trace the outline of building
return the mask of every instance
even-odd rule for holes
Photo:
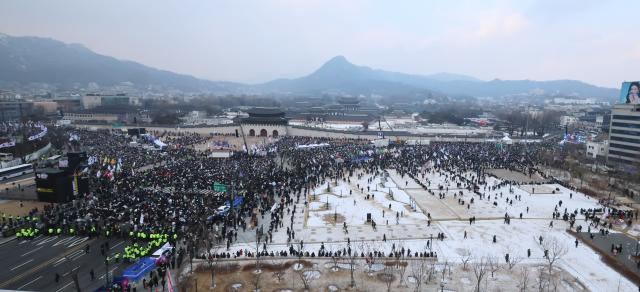
[[[92,109],[100,106],[101,104],[101,96],[98,94],[85,94],[81,99],[82,101],[83,109],[87,110],[88,109]]]
[[[58,106],[57,102],[51,101],[34,101],[33,104],[33,108],[41,109],[45,114],[51,114],[56,112],[58,108]]]
[[[607,159],[607,163],[629,165],[640,162],[640,104],[618,104],[613,107],[611,114],[611,118],[609,134],[610,140]]]
[[[83,107],[82,102],[80,98],[70,97],[65,97],[61,98],[56,98],[52,100],[57,103],[58,107],[58,110],[60,110],[64,113],[65,112],[71,112],[81,110]]]
[[[604,140],[602,141],[587,141],[586,144],[586,153],[587,157],[595,159],[601,157],[605,158],[608,152],[609,141],[608,140]]]
[[[248,117],[240,118],[240,123],[242,134],[251,137],[255,136],[276,138],[287,133],[288,120],[285,116],[285,112],[277,108],[254,108],[247,111],[249,116]]]
[[[134,110],[120,111],[94,109],[92,110],[87,110],[72,112],[65,112],[63,118],[71,121],[74,123],[98,123],[102,124],[119,123],[133,124],[142,123],[147,123],[151,121],[151,119],[147,113]]]
[[[564,127],[570,125],[574,124],[579,120],[574,116],[565,115],[560,118],[560,125]]]
[[[31,113],[33,104],[29,102],[17,101],[0,101],[0,120],[4,121],[19,120]]]
[[[101,101],[101,106],[108,107],[116,107],[129,106],[130,104],[130,97],[125,94],[117,94],[115,95],[102,95],[100,99]]]
[[[118,107],[126,107],[132,104],[132,99],[124,93],[118,94],[109,94],[89,93],[81,97],[82,105],[84,109],[93,109],[99,107],[111,107],[109,108]]]

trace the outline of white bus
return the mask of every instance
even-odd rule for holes
[[[30,173],[33,173],[33,166],[30,164],[22,164],[16,166],[0,169],[0,181],[2,181],[6,180],[10,178],[16,177]]]

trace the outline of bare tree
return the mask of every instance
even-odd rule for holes
[[[332,271],[338,271],[338,263],[340,259],[340,258],[337,254],[333,253],[332,252],[331,260],[333,265],[332,266]]]
[[[279,283],[283,280],[285,273],[285,263],[279,260],[272,260],[272,265],[274,268],[273,276],[275,277],[278,283]]]
[[[309,284],[315,279],[314,274],[313,276],[314,271],[306,268],[305,269],[301,269],[296,271],[302,282],[305,290],[309,290]]]
[[[498,259],[496,258],[491,257],[487,257],[487,261],[488,267],[491,273],[491,278],[494,278],[494,274],[501,268],[501,266]]]
[[[529,278],[529,274],[530,272],[529,267],[524,266],[522,267],[521,267],[519,284],[520,292],[525,292],[528,284]]]
[[[474,274],[476,281],[475,290],[473,291],[480,292],[480,289],[482,281],[488,272],[487,261],[485,257],[481,257],[478,262],[472,262],[472,266]]]
[[[553,270],[554,264],[564,256],[569,251],[566,245],[562,243],[555,237],[551,237],[543,242],[542,246],[544,249],[545,254],[545,258],[547,265],[547,271],[550,285],[553,280]]]
[[[448,260],[445,259],[444,264],[443,262],[442,275],[441,280],[443,283],[445,279],[445,275],[449,264],[448,261]]]
[[[372,271],[373,267],[375,264],[377,259],[375,255],[374,254],[375,248],[372,244],[371,242],[366,242],[362,241],[360,245],[360,249],[365,255],[367,267],[367,272],[368,270],[369,275],[372,275]]]
[[[543,267],[542,267],[538,269],[538,291],[543,292],[541,291],[545,291],[545,288],[547,288],[549,284],[548,283],[545,271]]]
[[[519,256],[510,256],[507,262],[507,266],[509,270],[511,270],[518,264],[523,260],[523,257]]]
[[[403,258],[398,264],[399,282],[398,288],[399,287],[406,287],[405,279],[406,271],[408,266],[408,262]]]
[[[349,254],[346,254],[347,260],[347,264],[349,265],[350,275],[350,287],[352,288],[356,286],[356,284],[354,274],[357,264],[356,262],[358,253],[355,249]]]
[[[471,258],[472,258],[471,251],[467,248],[465,248],[462,253],[461,257],[461,261],[463,265],[463,270],[467,271],[467,265]]]
[[[435,261],[430,261],[428,265],[427,274],[427,276],[426,283],[432,282],[431,281],[433,277],[436,272],[436,265]]]
[[[252,281],[252,283],[254,287],[254,291],[259,291],[261,286],[260,287],[262,272],[258,272],[257,270],[252,274],[254,275]]]
[[[211,288],[215,288],[216,287],[215,280],[216,273],[220,261],[220,257],[218,256],[217,255],[219,247],[215,246],[211,248],[208,251],[207,259],[208,267],[211,273]]]
[[[426,259],[424,258],[419,258],[417,259],[412,261],[411,264],[411,276],[414,278],[415,282],[415,290],[416,292],[420,291],[421,286],[423,282],[423,280],[427,272],[428,267],[427,266]]]
[[[394,280],[394,269],[392,264],[390,263],[386,263],[385,266],[383,273],[378,274],[381,280],[386,284],[387,288],[387,292],[391,292],[391,287]]]

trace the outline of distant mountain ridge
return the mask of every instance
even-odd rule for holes
[[[415,75],[382,70],[351,64],[344,56],[338,56],[333,58],[311,74],[303,77],[292,79],[279,79],[256,86],[264,91],[296,93],[319,93],[319,91],[340,91],[350,94],[384,94],[433,91],[449,95],[482,96],[498,96],[528,94],[547,94],[570,95],[585,97],[614,98],[618,93],[617,89],[599,87],[575,80],[534,81],[528,80],[501,80],[483,81],[470,76],[447,73],[441,73],[429,75]]]
[[[94,82],[104,86],[110,86],[125,82],[130,82],[139,87],[160,86],[176,88],[185,90],[222,91],[236,88],[240,85],[230,82],[216,82],[200,79],[190,76],[152,68],[135,62],[120,60],[95,53],[80,44],[67,44],[52,39],[36,37],[16,37],[0,34],[0,81],[26,83],[46,83],[67,86],[74,83],[88,84]]]
[[[0,34],[0,83],[43,83],[67,86],[77,83],[86,84],[94,82],[102,86],[110,86],[128,82],[139,88],[155,87],[218,93],[257,93],[310,95],[328,93],[358,95],[362,94],[367,95],[396,96],[407,95],[423,96],[427,93],[435,92],[443,95],[460,96],[506,96],[528,94],[551,94],[614,99],[618,93],[617,89],[599,87],[575,80],[534,81],[528,80],[498,80],[484,81],[470,76],[447,73],[440,73],[428,75],[418,75],[387,71],[352,64],[343,56],[334,57],[310,74],[299,78],[279,79],[264,83],[251,85],[231,82],[211,81],[153,68],[131,61],[125,61],[98,54],[79,44],[68,44],[48,38],[32,37],[16,37]]]

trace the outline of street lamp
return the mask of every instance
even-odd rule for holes
[[[105,259],[105,265],[106,269],[105,278],[106,280],[105,285],[105,289],[107,289],[108,290],[110,285],[109,276],[109,260],[108,255]]]

